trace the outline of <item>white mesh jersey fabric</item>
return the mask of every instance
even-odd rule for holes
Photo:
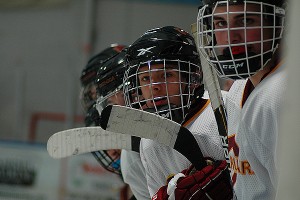
[[[285,81],[286,77],[281,66],[275,71],[271,73],[260,83],[256,87],[249,96],[242,109],[241,106],[241,99],[245,82],[241,81],[237,81],[232,87],[227,96],[226,102],[226,106],[228,114],[229,148],[233,181],[235,193],[238,200],[249,199],[261,199],[266,200],[271,199],[275,199],[277,184],[278,171],[277,166],[277,152],[278,126],[280,118],[280,107],[283,102],[284,92],[286,85]]]
[[[147,139],[142,139],[140,149],[142,162],[145,168],[147,181],[149,192],[151,197],[155,194],[160,187],[164,186],[167,182],[167,178],[182,171],[183,170],[191,166],[191,163],[181,154],[175,150],[169,147],[160,144],[151,140]],[[191,132],[195,137],[199,145],[204,156],[208,156],[217,159],[223,159],[224,157],[218,132],[217,126],[213,112],[213,111],[209,103],[198,116],[191,122],[186,126]]]
[[[145,175],[145,170],[143,166],[141,160],[140,155],[139,153],[130,151],[122,150],[121,155],[121,170],[124,182],[128,184],[130,187],[134,196],[139,200],[149,200],[151,199],[148,191],[147,183]]]

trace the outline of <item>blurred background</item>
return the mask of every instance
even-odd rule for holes
[[[39,142],[45,142],[53,133],[64,129],[82,125],[82,110],[79,100],[80,83],[79,78],[82,70],[89,58],[114,43],[129,45],[141,36],[146,30],[157,27],[169,25],[177,26],[189,32],[191,24],[196,21],[197,14],[198,0],[190,1],[182,0],[71,0],[0,0],[0,21],[2,25],[0,29],[0,46],[1,102],[1,112],[0,119],[1,131],[0,135],[1,139],[10,139],[26,141],[33,139]]]
[[[113,43],[129,45],[141,36],[147,29],[169,25],[177,26],[190,32],[190,25],[196,21],[199,0],[0,0],[0,84],[1,90],[0,109],[0,152],[0,199],[74,199],[120,199],[120,192],[123,186],[122,182],[118,177],[103,170],[93,157],[89,154],[56,161],[50,157],[46,150],[46,142],[51,135],[58,131],[83,126],[83,111],[79,102],[80,83],[79,79],[82,70],[90,57],[103,50]]]

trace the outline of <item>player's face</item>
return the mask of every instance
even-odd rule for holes
[[[246,6],[242,5],[218,6],[215,10],[213,19],[213,23],[215,30],[215,37],[217,45],[219,46],[231,44],[237,44],[241,43],[241,46],[244,47],[246,41],[248,52],[261,53],[262,40],[270,39],[273,38],[273,33],[271,28],[262,28],[262,26],[267,26],[271,24],[270,20],[264,18],[262,19],[260,14],[260,6],[253,4],[247,4],[245,13],[245,7]],[[264,50],[268,50],[271,49],[272,42],[265,43],[263,45]],[[222,48],[218,49],[222,51]],[[254,13],[256,10],[257,14]]]
[[[146,100],[146,106],[149,108],[154,108],[154,102],[156,106],[166,105],[166,104],[170,103],[178,106],[181,105],[181,90],[183,91],[185,86],[181,83],[181,78],[177,66],[173,66],[169,65],[164,67],[164,64],[155,64],[150,67],[144,66],[139,69],[139,75],[138,77],[141,88],[143,98]]]

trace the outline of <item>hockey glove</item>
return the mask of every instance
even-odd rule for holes
[[[176,200],[186,200],[190,199],[195,200],[229,200],[233,198],[233,191],[229,177],[227,164],[225,160],[223,161],[216,161],[205,167],[199,171],[195,171],[194,167],[192,166],[189,168],[174,176],[168,183],[168,185],[161,187],[158,191],[152,198],[152,200],[165,200],[169,199]]]

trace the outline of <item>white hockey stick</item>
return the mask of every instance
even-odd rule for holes
[[[136,109],[115,105],[106,107],[101,114],[101,118],[106,120],[102,122],[101,127],[87,127],[71,129],[56,133],[49,138],[47,145],[47,149],[50,156],[54,158],[62,158],[74,155],[101,150],[116,149],[124,149],[138,151],[139,149],[139,142],[141,138],[151,139],[157,142],[175,149],[176,150],[183,155],[198,169],[207,166],[197,142],[191,132],[186,128],[175,122],[155,114]]]
[[[119,149],[123,149],[135,151],[139,152],[139,144],[140,138],[135,137],[130,135],[109,132],[104,130],[100,127],[85,127],[79,128],[71,129],[55,133],[48,139],[47,146],[47,150],[50,156],[54,158],[63,158],[74,155],[92,152],[100,150]]]
[[[196,23],[191,25],[191,32],[196,42],[199,55],[201,62],[203,73],[204,82],[205,86],[208,91],[215,117],[217,122],[218,128],[219,133],[222,144],[223,149],[225,158],[228,164],[228,166],[230,162],[228,152],[227,119],[226,112],[224,107],[224,103],[222,97],[220,86],[216,72],[213,66],[209,65],[209,64],[206,59],[202,53],[199,49],[199,44],[197,32],[197,25]]]
[[[108,106],[102,111],[101,116],[102,119],[101,124],[102,128],[111,132],[116,132],[135,136],[143,138],[151,139],[165,145],[170,147],[176,150],[186,157],[195,167],[195,168],[200,169],[207,165],[206,163],[199,146],[196,140],[193,135],[188,129],[173,121],[158,115],[144,111],[123,106],[115,105],[111,105],[113,106]]]

